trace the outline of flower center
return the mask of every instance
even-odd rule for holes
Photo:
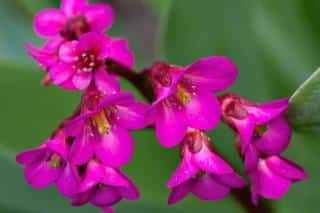
[[[52,168],[57,168],[61,166],[63,162],[61,157],[59,155],[55,154],[53,154],[50,159],[49,164]]]
[[[88,51],[83,53],[79,56],[75,58],[76,64],[73,68],[78,70],[76,71],[78,72],[90,72],[94,71],[97,66],[98,66],[98,62],[96,58],[96,56],[92,51]]]
[[[103,110],[97,114],[93,115],[92,118],[94,121],[100,134],[103,134],[108,133],[111,127],[110,123],[104,110]]]
[[[86,18],[83,16],[79,16],[72,18],[68,19],[65,25],[61,31],[60,30],[60,35],[69,41],[76,40],[81,36],[79,35],[81,35],[90,31],[90,26],[87,22]]]
[[[177,86],[177,91],[172,95],[167,98],[164,102],[165,105],[170,108],[174,108],[178,110],[182,110],[184,105],[188,104],[190,100],[190,96],[191,96],[185,88],[180,85]]]
[[[261,126],[257,126],[255,129],[253,137],[255,138],[259,138],[263,136],[264,133],[268,130],[268,126],[266,125],[259,125]]]

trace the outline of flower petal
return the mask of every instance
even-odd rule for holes
[[[191,153],[187,151],[186,151],[184,155],[184,157],[179,165],[169,180],[167,184],[167,187],[171,189],[189,180],[190,179],[200,171],[196,166],[192,164],[191,159]]]
[[[203,130],[208,130],[213,128],[219,124],[220,120],[221,111],[220,108],[220,104],[217,98],[210,94],[202,93],[198,93],[198,94],[191,97],[190,102],[185,105],[185,111],[188,121],[188,126],[198,129]]]
[[[90,127],[85,126],[82,135],[76,138],[73,143],[70,150],[70,159],[73,164],[78,165],[82,165],[86,163],[93,157],[94,153],[93,145],[95,142],[95,137],[85,129]]]
[[[120,91],[120,85],[116,78],[117,77],[113,75],[108,73],[107,69],[105,66],[101,66],[96,70],[95,75],[95,83],[98,89],[99,90],[105,94],[111,95],[109,94],[114,94]]]
[[[98,207],[112,206],[113,205],[117,203],[122,199],[120,195],[116,189],[112,187],[107,187],[103,188],[100,188],[100,189],[96,191],[95,195],[92,197],[91,202],[94,205]]]
[[[101,41],[104,37],[108,37],[107,36],[97,33],[93,32],[89,32],[84,34],[79,38],[79,43],[78,47],[81,53],[82,52],[87,52],[87,51],[100,49]]]
[[[62,169],[61,167],[54,168],[49,165],[48,162],[44,161],[39,161],[34,163],[26,165],[25,172],[25,177],[28,183],[29,184],[33,187],[38,189],[42,189],[47,187],[56,181],[59,176],[61,175]]]
[[[56,9],[44,9],[36,14],[34,20],[33,25],[36,32],[39,36],[46,37],[52,37],[58,34],[62,28],[66,21],[66,17],[65,16],[60,10]]]
[[[101,178],[101,179],[103,183],[111,186],[120,187],[127,187],[131,185],[131,182],[128,177],[127,177],[119,170],[108,166],[104,166],[103,169],[104,174]]]
[[[98,32],[102,32],[111,27],[112,24],[114,20],[114,12],[113,10],[108,4],[104,3],[97,3],[89,5],[86,9],[85,8],[84,15],[90,25],[90,30],[93,31]]]
[[[262,152],[269,155],[276,155],[282,153],[288,146],[291,140],[291,134],[292,134],[290,125],[284,116],[275,119],[270,122],[267,126],[267,131],[256,141],[255,142],[257,148]]]
[[[66,143],[66,136],[63,134],[58,134],[52,139],[47,141],[46,143],[48,148],[54,152],[55,153],[56,153],[65,160],[67,160],[68,156],[68,147]]]
[[[78,190],[79,193],[84,193],[88,191],[98,184],[100,183],[104,176],[105,175],[103,166],[101,164],[94,160],[91,160],[88,164],[86,168],[85,174]]]
[[[118,127],[114,127],[108,133],[101,135],[101,141],[97,142],[95,146],[95,152],[98,158],[107,165],[118,168],[124,165],[132,158],[134,147],[133,139],[132,138],[128,131],[122,128]]]
[[[117,124],[127,129],[139,129],[143,128],[148,124],[146,120],[145,115],[148,110],[150,106],[147,104],[140,102],[132,102],[132,103],[124,105],[117,105],[117,111],[119,118],[119,120],[117,120]]]
[[[87,88],[91,82],[92,78],[92,73],[90,72],[81,72],[79,73],[75,73],[72,78],[72,83],[74,84],[75,88],[79,89],[80,90]]]
[[[210,151],[207,147],[203,146],[201,150],[197,153],[193,155],[192,160],[197,167],[204,171],[215,174],[225,174],[232,173],[234,172],[231,166],[216,154]]]
[[[79,51],[77,47],[79,42],[77,41],[69,41],[71,42],[67,42],[63,43],[59,49],[59,57],[62,62],[69,63],[75,63],[78,59]]]
[[[257,149],[253,145],[249,144],[244,154],[244,164],[245,172],[248,173],[251,171],[256,169],[259,161],[259,153]]]
[[[184,78],[190,79],[193,84],[197,86],[200,90],[205,91],[210,91],[214,92],[223,90],[231,86],[235,80],[237,76],[237,69],[235,65],[228,59],[225,57],[215,56],[213,57],[209,57],[201,59],[186,68],[185,71]]]
[[[286,111],[288,107],[288,103],[289,99],[287,98],[283,98],[285,99],[281,99],[266,103],[260,104],[259,104],[252,106],[246,105],[245,107],[250,114],[254,116],[255,120],[255,122],[259,125],[264,124],[269,121],[274,119],[282,114]]]
[[[131,182],[129,186],[125,187],[119,187],[118,190],[123,198],[127,199],[128,200],[138,200],[140,196],[140,193],[136,186],[130,181]]]
[[[247,184],[244,178],[239,175],[238,174],[234,172],[235,173],[220,175],[213,175],[216,181],[221,183],[231,188],[242,188],[246,186]]]
[[[231,189],[223,184],[222,184],[215,180],[214,176],[213,176],[209,174],[205,174],[201,177],[196,179],[196,180],[192,189],[192,193],[200,199],[203,200],[219,200],[225,198],[228,194],[230,190]]]
[[[75,72],[75,71],[72,67],[67,64],[63,63],[58,63],[52,67],[49,71],[50,80],[55,84],[60,86],[70,78]]]
[[[289,178],[295,181],[306,179],[308,175],[306,173],[303,168],[293,162],[281,157],[275,156],[273,156],[268,158],[267,157],[266,162],[267,166],[274,172],[286,178]]]
[[[169,196],[168,200],[168,204],[171,205],[175,204],[176,203],[183,199],[191,192],[194,182],[191,178],[190,180],[183,183],[173,188]]]
[[[247,148],[251,141],[254,131],[256,127],[253,117],[249,115],[247,118],[243,119],[233,119],[235,126],[240,137],[240,140],[241,154],[244,154]]]
[[[178,110],[171,108],[165,106],[163,102],[162,102],[157,105],[155,110],[157,111],[156,124],[156,134],[159,141],[161,145],[168,148],[173,147],[177,145],[181,142],[185,135],[187,128],[186,119],[184,114],[183,111]]]
[[[70,17],[80,15],[87,6],[88,4],[87,0],[62,0],[61,3],[61,9],[66,16]]]
[[[134,58],[133,54],[129,48],[129,46],[127,40],[118,38],[114,39],[111,39],[110,44],[107,46],[102,46],[104,47],[101,51],[100,56],[99,54],[99,59],[107,57],[121,64],[130,68],[132,68],[134,65]]]
[[[288,190],[291,184],[291,183],[290,179],[288,179],[275,173],[267,166],[265,161],[264,160],[260,160],[259,164],[258,169],[250,173],[250,176],[252,184],[253,189],[256,193],[265,198],[270,199],[280,199]]]
[[[35,162],[43,160],[45,158],[47,151],[47,146],[45,145],[41,145],[43,146],[37,147],[37,148],[24,151],[20,152],[16,157],[16,161],[20,164],[26,165],[31,164]]]
[[[68,164],[67,164],[62,174],[61,175],[58,179],[56,183],[58,189],[62,195],[70,198],[74,197],[78,192],[79,182],[80,184],[80,178],[78,174],[77,169],[75,166]]]

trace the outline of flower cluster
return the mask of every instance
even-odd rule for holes
[[[132,181],[120,169],[130,161],[134,152],[134,142],[129,131],[154,126],[159,143],[165,148],[180,147],[181,162],[166,186],[172,190],[168,200],[169,205],[181,200],[191,193],[200,199],[211,201],[225,198],[233,188],[244,188],[248,182],[241,176],[212,148],[213,144],[205,132],[214,129],[222,120],[236,133],[236,145],[244,162],[244,170],[250,179],[253,204],[257,205],[259,196],[270,199],[278,199],[287,192],[291,182],[305,179],[307,175],[299,166],[280,156],[287,147],[291,138],[291,128],[285,116],[288,105],[288,98],[263,104],[257,104],[235,94],[226,94],[218,97],[214,94],[230,87],[235,82],[238,73],[236,65],[226,57],[214,56],[203,58],[186,67],[158,62],[141,74],[132,72],[134,58],[125,39],[109,37],[103,33],[111,27],[115,14],[109,5],[97,3],[90,4],[85,0],[62,0],[61,9],[46,9],[35,15],[34,28],[37,34],[47,40],[41,49],[30,44],[26,45],[29,55],[38,62],[46,74],[45,82],[67,90],[83,90],[80,102],[71,116],[64,120],[46,141],[37,148],[21,152],[16,159],[18,163],[25,166],[25,178],[32,187],[42,189],[54,183],[61,195],[71,200],[72,205],[79,206],[89,203],[99,208],[104,212],[114,212],[113,206],[123,199],[136,201],[139,197],[139,191]],[[133,95],[129,92],[122,91],[117,76],[128,77],[144,95],[147,89],[155,96],[151,105],[136,101]],[[112,63],[118,64],[116,71]]]

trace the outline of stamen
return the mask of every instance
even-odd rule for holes
[[[182,104],[185,105],[190,101],[190,94],[180,85],[178,85],[177,88],[177,92],[175,94],[176,98],[180,101],[181,101]]]
[[[111,126],[106,115],[104,111],[102,110],[101,112],[93,116],[93,120],[94,120],[98,128],[99,133],[102,134],[108,133],[111,127]]]
[[[49,160],[49,165],[53,168],[57,168],[61,166],[62,162],[62,160],[60,156],[56,154],[53,154],[51,157],[50,162]]]

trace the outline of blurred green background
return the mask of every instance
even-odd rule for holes
[[[212,55],[224,55],[229,57],[239,66],[239,79],[231,90],[258,102],[289,96],[320,64],[320,21],[319,16],[320,0],[269,0],[265,1],[249,0],[143,0],[108,0],[117,10],[117,19],[110,35],[127,37],[136,56],[137,68],[148,66],[155,60],[166,60],[172,63],[186,65],[201,57]],[[62,119],[72,112],[79,99],[79,93],[63,91],[54,87],[42,88],[39,82],[44,75],[27,55],[22,43],[31,42],[41,45],[41,40],[37,39],[32,30],[32,18],[35,12],[46,7],[58,7],[59,0],[0,0],[0,131],[1,135],[0,148],[0,213],[44,213],[99,212],[95,208],[88,206],[81,208],[70,207],[67,200],[61,198],[53,187],[42,191],[34,190],[25,183],[23,177],[23,169],[15,163],[14,156],[18,151],[37,146],[45,139]],[[169,191],[165,187],[167,180],[178,163],[178,153],[176,149],[167,150],[159,146],[152,131],[147,130],[134,133],[136,141],[136,151],[133,159],[125,169],[142,191],[141,201],[135,202],[123,202],[115,208],[120,212],[153,212],[158,213],[171,212],[176,213],[201,211],[212,212],[231,212],[236,213],[245,211],[230,197],[220,202],[201,202],[191,196],[176,206],[167,207],[166,200]],[[307,181],[293,185],[287,195],[279,201],[270,202],[276,212],[287,213],[318,212],[320,196],[319,137],[315,134],[303,134],[296,131],[292,142],[285,155],[303,166],[308,172],[310,176]],[[232,146],[232,132],[222,125],[210,133],[216,146],[241,174],[242,167],[239,158]],[[135,91],[127,82],[123,82],[123,89]]]

